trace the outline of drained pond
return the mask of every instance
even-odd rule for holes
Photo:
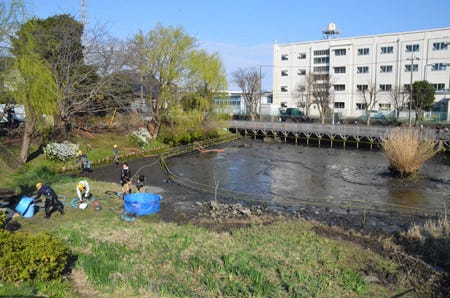
[[[389,161],[381,150],[306,147],[298,145],[274,143],[264,143],[260,141],[239,140],[220,146],[220,150],[201,152],[197,151],[167,160],[167,165],[174,174],[181,177],[183,181],[200,189],[208,189],[216,195],[231,196],[236,199],[259,200],[281,205],[298,206],[310,205],[367,209],[382,211],[397,211],[425,215],[431,215],[445,210],[450,204],[450,156],[442,154],[427,162],[416,177],[412,179],[401,179],[391,176],[388,170]]]

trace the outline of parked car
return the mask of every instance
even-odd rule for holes
[[[301,111],[297,108],[287,108],[283,109],[279,110],[280,117],[280,121],[285,122],[304,122],[308,120],[306,116],[303,111]]]
[[[370,119],[375,120],[386,120],[386,116],[383,112],[375,110],[371,110],[367,112],[371,113],[370,114]],[[362,121],[367,121],[367,114],[365,114],[360,117],[361,122]]]

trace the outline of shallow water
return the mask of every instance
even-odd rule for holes
[[[388,169],[389,161],[382,151],[377,150],[305,147],[305,146],[271,143],[263,143],[259,141],[240,140],[222,146],[224,152],[191,153],[168,160],[168,165],[174,173],[190,180],[213,186],[217,185],[221,188],[240,192],[275,196],[282,200],[283,197],[304,197],[353,200],[361,203],[370,202],[380,203],[386,206],[393,204],[414,208],[443,210],[444,206],[450,206],[450,161],[448,156],[441,155],[426,163],[417,178],[403,180],[390,176]]]

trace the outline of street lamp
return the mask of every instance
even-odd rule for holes
[[[262,67],[271,67],[274,65],[258,65],[259,69],[259,118],[261,122],[261,118],[262,100]]]

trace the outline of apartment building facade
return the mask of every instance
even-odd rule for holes
[[[376,103],[371,109],[390,114],[409,109],[409,86],[415,81],[426,80],[435,86],[435,103],[434,110],[442,112],[446,115],[444,120],[450,120],[449,106],[450,90],[450,28],[446,28],[348,38],[331,38],[314,41],[285,44],[275,44],[273,48],[273,104],[282,107],[299,107],[312,116],[319,116],[319,111],[308,87],[314,74],[325,74],[328,78],[330,87],[330,110],[344,118],[354,118],[359,117],[366,113],[365,108],[368,102],[364,98],[365,91],[374,90],[376,98]]]

